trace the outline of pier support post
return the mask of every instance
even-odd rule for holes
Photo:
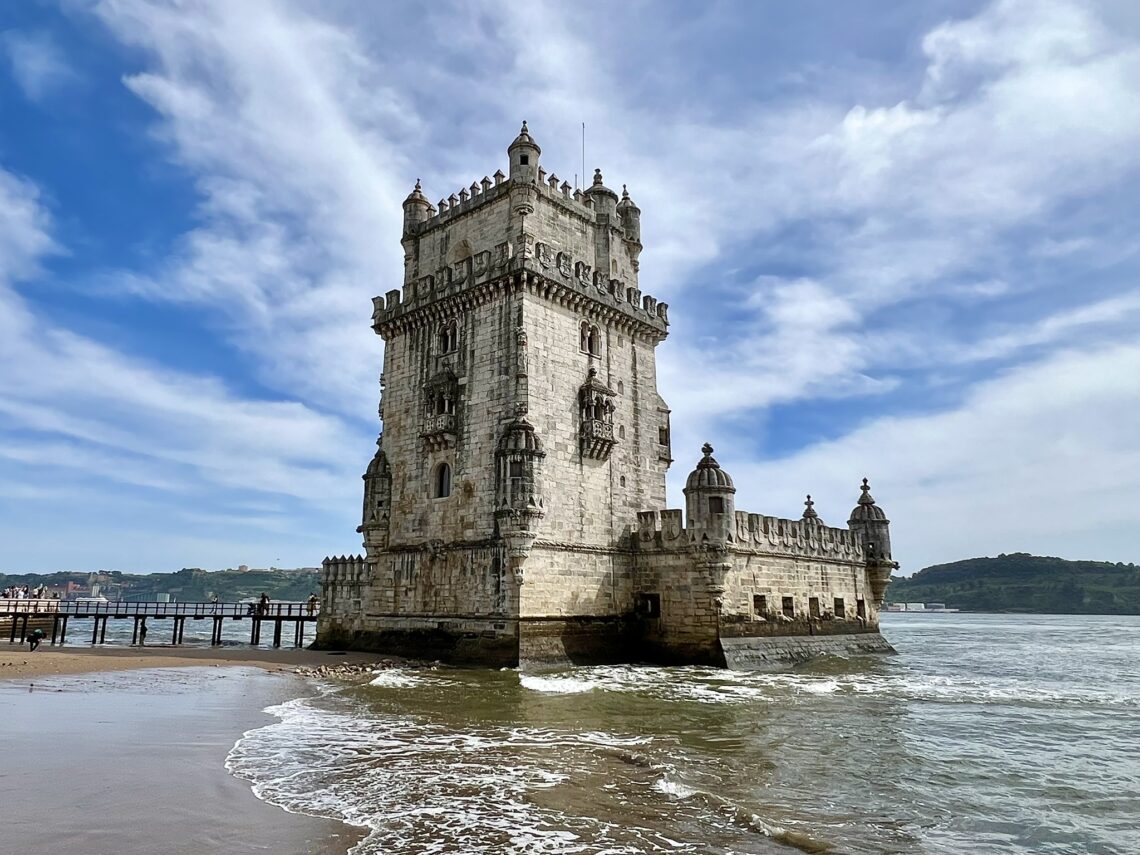
[[[59,642],[60,646],[64,646],[67,627],[69,617],[65,614],[62,619],[62,623],[60,631],[60,637]]]
[[[55,647],[60,624],[60,616],[57,614],[53,616],[51,640],[51,645]]]
[[[274,627],[273,646],[278,649],[281,645],[282,625],[283,621],[279,618],[274,621]]]
[[[105,643],[105,637],[109,618],[105,615],[102,619],[102,624],[99,641],[100,644]]]

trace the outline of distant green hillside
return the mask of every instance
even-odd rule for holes
[[[228,570],[211,572],[196,568],[186,568],[174,573],[129,574],[116,571],[101,573],[0,574],[0,589],[13,585],[34,587],[42,583],[52,587],[64,587],[68,581],[84,586],[98,583],[101,594],[111,599],[138,601],[154,600],[157,594],[170,594],[176,601],[207,601],[212,593],[224,602],[259,596],[263,591],[275,600],[304,600],[312,593],[319,593],[319,570]]]
[[[886,593],[887,602],[941,602],[948,607],[971,611],[1083,614],[1140,614],[1140,567],[1131,564],[1068,560],[1014,553],[991,558],[977,558],[928,567],[906,578],[894,577]]]

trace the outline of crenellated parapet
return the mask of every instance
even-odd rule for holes
[[[386,339],[395,333],[435,323],[470,305],[477,305],[495,298],[503,290],[523,288],[561,305],[565,305],[658,341],[666,338],[668,327],[668,305],[621,280],[609,277],[605,271],[595,271],[591,262],[545,242],[535,242],[527,249],[508,241],[474,252],[471,257],[453,265],[447,265],[406,285],[403,290],[393,288],[382,297],[373,297],[373,329]]]
[[[604,185],[601,170],[595,170],[592,184],[579,190],[538,164],[541,151],[524,124],[520,134],[508,148],[509,176],[498,170],[431,205],[418,183],[405,200],[402,241],[405,256],[404,285],[374,299],[373,329],[385,338],[423,324],[429,324],[500,296],[503,289],[524,289],[657,342],[667,335],[668,305],[642,293],[637,283],[641,245],[640,210],[624,187],[621,196]],[[573,224],[574,228],[551,228],[553,222]]]
[[[322,561],[321,578],[322,586],[327,590],[330,585],[346,584],[353,585],[360,585],[368,581],[367,566],[364,556],[360,555],[346,556],[339,556],[327,557]]]
[[[793,520],[736,510],[734,517],[734,527],[724,543],[729,551],[764,553],[830,560],[862,562],[865,557],[858,533],[845,529],[830,527],[811,520]],[[688,551],[694,544],[699,534],[694,527],[684,528],[681,509],[670,509],[661,511],[643,511],[638,513],[637,549],[642,552],[663,551]]]

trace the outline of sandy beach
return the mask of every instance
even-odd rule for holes
[[[28,644],[10,644],[0,640],[0,681],[31,679],[55,675],[67,675],[146,668],[233,666],[255,667],[268,671],[291,671],[299,666],[316,667],[321,665],[376,662],[385,657],[361,653],[345,653],[286,648],[276,649],[248,647],[202,647],[151,645],[145,647],[131,646],[53,647],[43,643],[36,651],[29,651]]]
[[[42,648],[30,653],[26,646],[0,644],[0,751],[6,760],[0,768],[0,803],[6,807],[4,850],[126,855],[271,852],[280,855],[342,855],[361,837],[357,830],[331,820],[291,814],[257,799],[248,783],[228,774],[224,760],[244,732],[273,722],[265,707],[313,692],[313,683],[291,673],[297,666],[377,662],[377,657],[360,654],[334,655],[325,652],[244,648]]]

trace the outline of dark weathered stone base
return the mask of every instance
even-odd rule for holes
[[[313,649],[342,649],[375,652],[416,659],[445,661],[454,664],[499,667],[516,667],[519,661],[518,625],[514,620],[489,622],[465,620],[449,621],[443,620],[427,623],[406,621],[378,622],[375,629],[349,631],[337,626],[319,626]]]
[[[614,664],[631,661],[636,645],[630,621],[620,617],[586,617],[547,619],[521,619],[519,627],[519,665],[525,668],[553,668],[574,665]]]
[[[439,660],[454,664],[493,667],[517,667],[533,670],[573,666],[645,662],[663,665],[696,664],[740,670],[781,671],[820,657],[895,653],[879,631],[819,634],[728,636],[706,643],[653,641],[641,635],[642,625],[635,617],[579,617],[506,621],[490,621],[467,619],[432,621],[398,618],[372,621],[374,629],[352,631],[334,623],[320,626],[314,648],[370,651],[417,659]]]
[[[800,636],[777,636],[722,638],[721,643],[727,667],[734,670],[778,671],[825,656],[847,656],[877,654],[892,654],[896,652],[879,632],[862,632],[858,633]]]

